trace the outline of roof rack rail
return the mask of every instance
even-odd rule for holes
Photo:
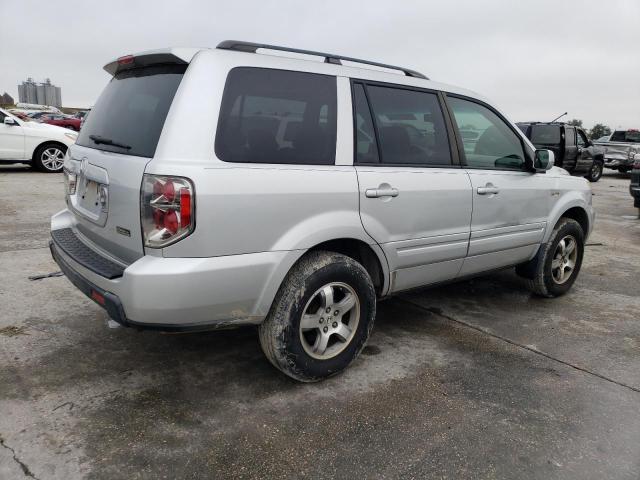
[[[231,40],[226,40],[221,42],[217,46],[218,49],[239,51],[251,53],[255,53],[259,49],[265,49],[324,57],[324,62],[338,65],[342,65],[341,61],[346,61],[364,64],[389,69],[402,71],[406,76],[425,79],[429,78],[419,72],[406,68],[375,62],[349,57],[321,52],[298,49],[273,45]]]

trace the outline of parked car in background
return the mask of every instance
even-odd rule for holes
[[[39,118],[41,122],[66,128],[76,131],[79,131],[81,126],[81,119],[66,115],[55,115],[49,114],[47,115],[43,115]]]
[[[81,120],[80,127],[81,129],[87,120],[91,111],[91,109],[87,109],[89,110],[86,110],[84,115]]]
[[[62,171],[64,157],[68,147],[74,143],[77,138],[77,134],[67,129],[30,120],[21,119],[0,108],[0,162],[15,162],[30,163],[40,171],[53,173]]]
[[[50,115],[54,114],[53,112],[43,111],[33,111],[29,113],[28,114],[28,115],[31,119],[36,120],[40,120],[41,117],[46,115]]]
[[[24,121],[32,121],[31,117],[29,117],[29,115],[21,111],[9,110],[10,113]]]
[[[590,183],[553,166],[553,151],[535,148],[522,132],[488,101],[470,91],[429,81],[423,74],[407,69],[335,55],[227,40],[214,49],[163,49],[126,56],[104,66],[112,76],[65,160],[66,209],[51,217],[51,253],[69,280],[123,326],[170,331],[214,329],[249,324],[259,325],[260,344],[271,363],[298,381],[316,381],[345,369],[362,350],[373,327],[377,299],[406,290],[514,266],[538,296],[555,297],[566,293],[577,278],[594,217]],[[256,53],[261,48],[319,56],[319,62]],[[341,64],[342,60],[361,64],[358,68]],[[477,135],[460,135],[471,128]]]
[[[634,199],[634,205],[636,208],[640,208],[640,154],[636,154],[634,157],[634,163],[632,166],[631,174],[630,191],[631,194]]]
[[[583,176],[592,182],[596,182],[601,178],[604,164],[604,149],[591,142],[582,128],[556,122],[519,122],[518,126],[537,148],[553,150],[555,157],[555,165],[563,168],[573,175]]]
[[[607,135],[603,136],[598,138],[599,139],[594,140],[594,143],[608,143],[610,136],[611,135]]]
[[[78,111],[72,116],[75,118],[77,118],[81,120],[85,117],[88,112],[88,110],[80,110],[82,111]]]
[[[606,142],[596,142],[596,145],[602,146],[604,150],[604,155],[605,161],[604,166],[610,169],[614,169],[624,173],[629,171],[633,168],[634,160],[634,156],[640,152],[640,130],[636,129],[630,129],[626,130],[615,130]]]

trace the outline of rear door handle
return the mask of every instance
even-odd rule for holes
[[[494,194],[498,194],[499,192],[499,188],[491,184],[487,184],[486,186],[477,188],[477,193],[480,195]]]
[[[366,189],[365,194],[367,198],[393,197],[397,197],[399,195],[399,191],[397,188],[389,187],[380,187],[378,188],[372,188]]]

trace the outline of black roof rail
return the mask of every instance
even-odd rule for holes
[[[338,65],[342,65],[341,61],[346,61],[364,64],[384,68],[402,71],[406,76],[429,80],[428,77],[419,72],[406,68],[375,62],[349,57],[321,52],[298,49],[273,45],[231,40],[227,40],[220,42],[217,46],[218,49],[239,51],[251,53],[255,53],[259,49],[265,49],[324,57],[324,62]]]

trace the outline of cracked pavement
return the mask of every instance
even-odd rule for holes
[[[49,216],[63,207],[61,176],[36,173],[20,167],[0,167],[0,363],[0,479],[277,478],[443,478],[636,479],[640,477],[640,299],[640,221],[628,191],[629,178],[608,172],[594,187],[597,221],[576,286],[567,296],[551,300],[532,297],[511,270],[463,282],[411,292],[381,302],[373,334],[361,357],[344,373],[319,384],[299,385],[272,368],[261,353],[254,328],[198,334],[170,335],[105,327],[106,314],[61,276],[32,281],[28,277],[58,270],[47,249]]]

